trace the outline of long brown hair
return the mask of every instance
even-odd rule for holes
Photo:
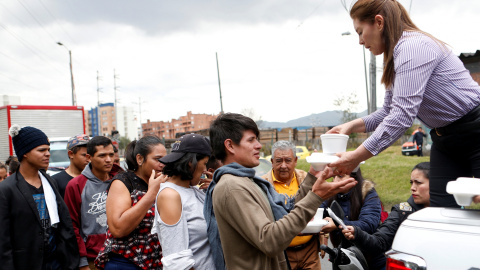
[[[386,89],[392,85],[395,77],[393,54],[394,48],[401,37],[404,31],[417,31],[426,34],[417,27],[410,18],[404,7],[397,0],[358,0],[352,7],[350,11],[350,15],[352,19],[357,19],[362,22],[367,22],[373,24],[376,15],[381,15],[384,19],[384,26],[382,36],[385,45],[384,60],[384,67],[381,82],[385,85]],[[427,34],[428,36],[433,37]]]

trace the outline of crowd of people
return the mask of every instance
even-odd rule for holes
[[[445,189],[446,183],[460,176],[479,177],[480,88],[444,43],[417,28],[401,4],[393,0],[358,0],[351,9],[350,14],[361,43],[376,55],[384,53],[384,73],[381,81],[387,88],[384,107],[373,114],[332,128],[328,133],[374,132],[357,150],[337,154],[340,158],[322,171],[296,169],[297,160],[295,145],[286,141],[277,141],[272,148],[272,170],[262,177],[256,176],[253,168],[259,165],[260,150],[259,129],[251,118],[235,113],[222,114],[211,123],[209,138],[196,134],[183,135],[172,145],[170,154],[157,136],[146,136],[132,142],[125,149],[126,169],[119,166],[118,150],[108,137],[78,134],[69,139],[67,146],[70,165],[66,170],[51,176],[46,173],[50,157],[49,140],[45,133],[35,127],[12,125],[9,131],[16,156],[7,159],[7,166],[0,164],[0,268],[21,270],[92,269],[320,269],[319,246],[329,241],[335,246],[346,241],[360,249],[368,260],[369,269],[385,269],[385,252],[390,248],[397,229],[409,214],[428,206],[457,206]],[[363,178],[359,163],[379,153],[399,138],[412,124],[415,116],[432,129],[431,162],[418,163],[410,173],[411,197],[393,207],[388,217],[382,221],[382,204],[372,181]],[[300,234],[319,209],[327,207],[337,204],[344,211],[343,226],[338,226],[328,217],[324,217],[328,224],[317,234]],[[424,131],[417,131],[416,144],[423,144]]]
[[[244,269],[320,269],[320,244],[330,241],[336,247],[343,237],[352,241],[364,251],[372,269],[381,269],[385,264],[383,253],[390,247],[397,228],[408,214],[429,204],[428,185],[429,165],[418,164],[411,173],[412,196],[408,201],[395,206],[388,219],[381,223],[381,202],[372,182],[363,178],[360,170],[345,176],[335,176],[329,167],[320,173],[311,168],[308,172],[296,169],[297,160],[295,144],[287,141],[277,141],[272,148],[272,170],[262,177],[256,176],[253,167],[258,165],[261,146],[258,140],[259,130],[254,121],[244,115],[228,113],[218,117],[211,125],[210,139],[198,134],[186,134],[173,143],[170,155],[159,137],[146,136],[129,144],[125,152],[127,168],[123,169],[114,164],[114,149],[111,139],[101,136],[90,138],[84,134],[74,136],[66,143],[71,167],[50,177],[45,171],[49,162],[49,144],[47,136],[40,130],[33,127],[12,127],[10,133],[20,165],[17,171],[0,184],[0,259],[5,269]],[[346,228],[339,228],[327,217],[328,224],[317,234],[300,234],[319,208],[329,206],[333,201],[338,202],[346,213],[344,221]]]

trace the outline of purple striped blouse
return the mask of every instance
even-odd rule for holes
[[[395,79],[393,85],[386,90],[383,108],[363,118],[367,132],[375,131],[363,144],[368,151],[376,155],[394,143],[412,124],[416,116],[427,126],[432,128],[445,126],[459,119],[480,104],[480,86],[475,82],[458,57],[453,54],[450,49],[444,47],[428,36],[418,32],[404,32],[394,49],[394,57]]]

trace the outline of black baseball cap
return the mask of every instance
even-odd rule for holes
[[[191,153],[202,154],[206,156],[211,156],[211,148],[209,140],[205,137],[201,135],[192,133],[192,134],[183,135],[176,141],[172,144],[172,148],[171,153],[159,159],[159,161],[165,164],[168,163],[172,163],[178,160],[183,157],[187,153]]]

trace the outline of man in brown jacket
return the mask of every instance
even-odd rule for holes
[[[288,269],[287,263],[284,252],[294,237],[302,231],[315,214],[322,201],[355,185],[353,177],[339,182],[328,182],[324,180],[334,175],[330,168],[322,172],[310,170],[296,196],[293,210],[287,213],[284,202],[277,200],[279,195],[267,181],[255,176],[253,168],[259,164],[259,157],[261,146],[258,140],[259,130],[253,120],[240,114],[227,113],[220,116],[213,122],[210,128],[210,136],[214,156],[222,161],[224,165],[215,172],[214,178],[207,191],[204,212],[208,228],[208,236],[217,270],[226,268],[230,270],[241,269],[258,270],[279,269]]]
[[[271,183],[278,193],[283,194],[289,197],[294,197],[298,191],[302,183],[307,176],[307,172],[296,168],[298,158],[296,155],[296,147],[292,142],[282,140],[272,144],[272,155],[271,160],[273,169],[261,177]],[[320,248],[320,233],[313,235],[304,235],[295,237],[286,249],[286,253],[292,270],[321,270],[321,264],[319,256]]]

